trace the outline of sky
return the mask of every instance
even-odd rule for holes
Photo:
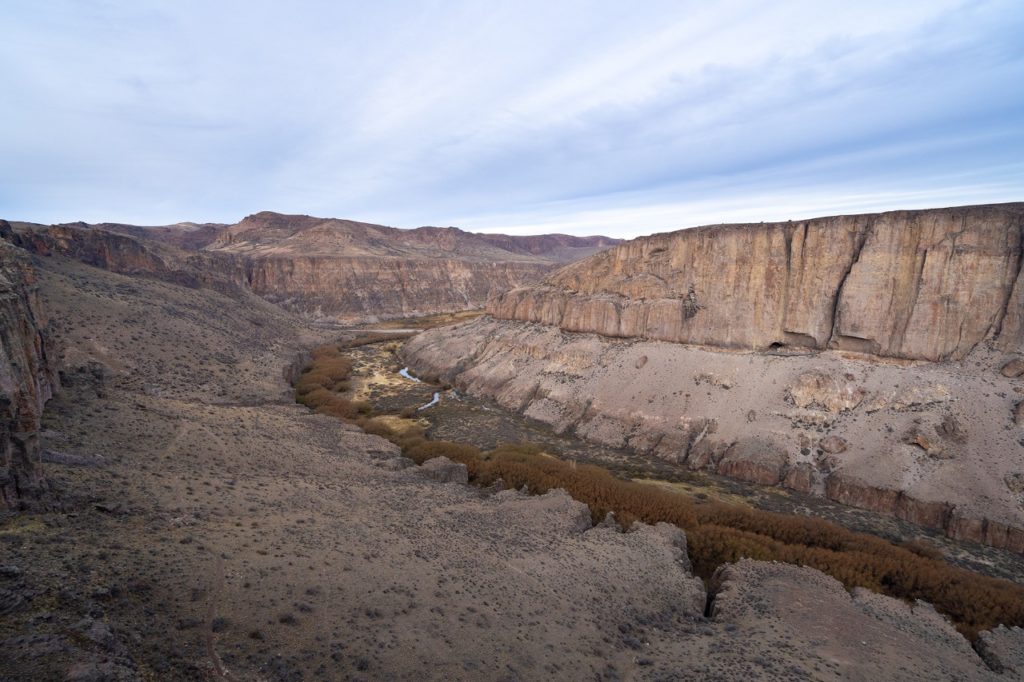
[[[832,214],[1024,200],[1024,3],[1019,0],[673,1],[531,0],[446,2],[5,0],[0,5],[0,217],[46,223],[71,221],[167,224],[183,221],[232,223],[261,210],[347,218],[404,227],[431,225],[516,234],[555,232],[631,237],[703,224],[795,219]]]

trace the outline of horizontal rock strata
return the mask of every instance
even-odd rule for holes
[[[543,285],[510,290],[489,300],[487,311],[497,318],[552,324],[565,330],[729,348],[764,350],[780,347],[849,350],[891,357],[932,360],[961,359],[985,339],[994,339],[1004,351],[1019,351],[1024,343],[1024,281],[1021,277],[1024,204],[997,205],[822,218],[797,222],[710,226],[636,239],[554,272]]]
[[[483,307],[489,297],[499,292],[541,279],[553,267],[548,263],[520,262],[476,262],[454,259],[395,258],[391,257],[269,256],[251,259],[235,255],[233,259],[244,274],[245,282],[256,295],[310,318],[335,318],[342,319],[368,317],[384,318],[459,311]]]
[[[150,276],[186,286],[210,288],[229,294],[243,288],[306,318],[344,321],[378,319],[478,309],[499,292],[535,283],[560,264],[592,254],[620,242],[614,239],[563,235],[518,236],[473,234],[454,228],[429,227],[405,230],[351,221],[260,212],[235,225],[183,224],[148,228],[110,223],[95,225],[76,223],[48,226],[23,223],[16,225],[14,242],[40,256],[62,255],[117,273]]]

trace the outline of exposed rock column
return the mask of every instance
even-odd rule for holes
[[[38,296],[34,269],[27,254],[0,238],[0,502],[10,509],[22,508],[41,497],[45,489],[40,458],[39,428],[43,407],[57,386],[57,379],[47,350],[44,332],[46,321]],[[9,224],[0,220],[0,236],[8,238],[11,233]]]

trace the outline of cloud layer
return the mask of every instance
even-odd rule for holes
[[[4,5],[6,41],[0,42],[0,86],[7,97],[0,113],[0,216],[46,222],[82,219],[159,224],[186,220],[231,222],[262,209],[354,218],[403,226],[434,224],[525,233],[551,230],[631,236],[709,222],[797,218],[816,214],[1024,199],[1024,6],[1015,0],[899,2],[581,2],[124,2],[15,0]]]

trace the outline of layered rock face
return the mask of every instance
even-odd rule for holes
[[[89,226],[71,225],[58,225],[46,227],[40,226],[13,231],[12,242],[32,254],[43,257],[64,256],[114,273],[146,276],[193,288],[209,288],[228,294],[236,294],[247,285],[247,276],[241,264],[232,259],[204,253],[189,253],[163,242],[138,238]]]
[[[48,353],[44,333],[46,318],[39,301],[36,275],[28,255],[7,241],[13,236],[9,224],[0,220],[0,504],[9,508],[19,508],[30,504],[41,496],[44,486],[40,461],[39,427],[44,404],[52,395],[57,383],[56,373]]]
[[[634,240],[553,273],[542,286],[522,288],[495,296],[487,309],[496,318],[544,323],[575,331],[740,349],[762,350],[782,346],[856,351],[884,356],[937,361],[962,358],[986,338],[994,339],[1003,350],[1020,350],[1024,341],[1024,282],[1020,276],[1024,227],[1024,203],[824,218],[798,222],[703,227]]]
[[[262,212],[225,229],[205,252],[234,259],[253,291],[267,299],[311,318],[384,318],[438,312],[449,312],[482,307],[488,298],[502,291],[536,282],[555,265],[588,255],[619,242],[601,237],[580,238],[561,235],[522,237],[471,234],[455,228],[428,227],[404,230],[358,222]]]
[[[628,402],[618,396],[633,377],[608,370],[619,350],[600,342],[569,392],[554,380],[566,350],[577,345],[570,337],[547,337],[537,348],[539,331],[518,327],[481,330],[469,357],[457,349],[451,363],[416,340],[409,361],[420,360],[497,399],[548,422],[590,438],[757,483],[781,485],[940,529],[953,536],[1024,552],[1024,500],[1014,481],[1023,480],[1021,418],[1020,354],[1024,348],[1024,203],[824,218],[799,222],[704,227],[634,240],[556,271],[541,285],[508,291],[489,300],[488,311],[497,319],[538,323],[568,332],[591,332],[608,338],[667,341],[690,346],[648,351],[663,362],[622,367],[650,378],[653,365],[666,377],[641,384]],[[488,353],[497,332],[511,352],[530,358],[505,376]],[[901,368],[868,363],[886,358],[960,364]],[[771,356],[722,356],[697,350],[696,346],[711,350],[771,352]],[[807,357],[773,360],[772,356],[797,353]],[[518,349],[513,339],[526,337],[528,349]],[[585,405],[571,396],[593,395]],[[485,381],[482,367],[498,372]],[[727,400],[713,397],[731,388]]]
[[[227,293],[236,288],[249,289],[265,299],[309,318],[345,321],[388,318],[480,308],[498,292],[537,282],[555,266],[593,254],[620,242],[609,238],[559,235],[518,236],[475,234],[452,228],[428,227],[404,230],[358,222],[262,212],[233,225],[183,223],[169,226],[146,227],[109,223],[94,225],[79,223],[49,226],[16,223],[15,242],[39,256],[63,255],[118,273],[147,275],[192,287],[212,288]]]
[[[245,274],[245,284],[258,295],[287,309],[313,319],[378,319],[467,310],[482,307],[489,296],[506,289],[537,281],[551,268],[551,264],[528,262],[476,262],[458,259],[321,256],[273,256],[238,259],[237,265]]]

